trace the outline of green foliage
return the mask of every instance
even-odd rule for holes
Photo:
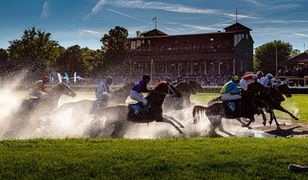
[[[6,50],[1,48],[0,49],[0,64],[2,62],[6,62],[8,59],[8,54]]]
[[[302,53],[299,51],[301,50],[295,49],[293,50],[292,51],[290,57],[292,58]]]
[[[119,26],[114,27],[116,28],[110,30],[108,34],[104,34],[104,35],[101,39],[102,45],[103,43],[102,49],[104,53],[104,57],[103,64],[104,70],[107,70],[107,68],[112,69],[112,67],[122,64],[127,54],[129,42],[128,41],[128,33],[127,29],[124,28]]]
[[[306,179],[308,174],[294,173],[290,172],[287,168],[289,163],[308,164],[307,158],[307,153],[308,139],[296,139],[274,138],[265,139],[249,138],[217,138],[213,139],[205,138],[195,138],[193,139],[172,139],[150,140],[106,139],[74,139],[52,140],[30,140],[2,141],[0,144],[0,175],[1,179],[18,179],[22,178],[27,179],[84,179],[92,178],[103,179],[157,179]]]
[[[101,62],[102,56],[102,51],[98,50],[91,50],[87,48],[82,48],[81,49],[79,45],[75,45],[73,46],[66,48],[68,49],[63,49],[63,51],[57,60],[56,63],[57,70],[61,72],[69,72],[67,73],[72,74],[75,72],[77,72],[83,76],[87,76],[93,73]]]
[[[278,64],[290,58],[290,57],[292,50],[292,45],[289,44],[282,41],[274,41],[272,42],[266,43],[260,46],[255,49],[255,65],[258,69],[263,71],[267,73],[268,72],[275,73],[276,67],[276,47],[277,49],[277,58]]]
[[[85,75],[89,75],[92,74],[97,71],[97,68],[102,65],[103,52],[100,50],[91,50],[87,48],[83,48],[82,50],[83,66],[84,64]]]
[[[56,63],[57,71],[62,72],[69,72],[67,73],[72,74],[75,72],[82,74],[84,73],[84,66],[82,56],[82,50],[79,45],[73,45],[75,46],[68,47],[60,56],[57,60]]]
[[[10,45],[8,48],[9,56],[10,60],[14,61],[23,62],[30,65],[32,64],[36,64],[45,67],[51,64],[57,59],[58,53],[57,53],[60,47],[56,41],[52,40],[51,39],[51,33],[45,32],[39,30],[34,27],[27,29],[23,32],[21,39],[18,39],[10,41]]]

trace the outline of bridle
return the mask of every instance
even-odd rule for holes
[[[195,88],[191,85],[189,81],[186,81],[187,84],[192,88],[194,92],[197,92],[196,88]]]
[[[171,88],[171,84],[168,83],[167,85],[168,89],[167,93],[165,93],[151,90],[153,91],[150,91],[158,94],[166,95],[171,94],[170,92],[172,92],[172,95],[176,95],[177,93]]]

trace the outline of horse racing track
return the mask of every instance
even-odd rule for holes
[[[295,95],[285,101],[282,105],[300,118],[300,124],[294,124],[287,115],[277,113],[280,123],[285,123],[281,130],[276,130],[275,125],[268,125],[264,128],[260,117],[252,125],[253,129],[243,128],[237,120],[223,119],[222,123],[225,133],[217,128],[214,132],[206,117],[202,118],[198,124],[193,124],[192,106],[181,110],[170,110],[166,109],[165,113],[180,121],[185,127],[181,129],[186,135],[180,135],[177,130],[167,123],[155,122],[146,124],[126,123],[124,128],[123,138],[111,139],[116,124],[108,122],[112,117],[104,117],[94,118],[85,112],[88,108],[85,104],[75,110],[69,106],[60,106],[64,103],[94,98],[93,93],[80,93],[74,98],[62,96],[58,105],[63,108],[48,111],[40,116],[44,118],[33,117],[16,124],[21,124],[18,129],[14,129],[9,125],[13,120],[10,116],[18,106],[19,100],[25,96],[25,92],[6,93],[0,104],[1,108],[0,119],[1,126],[0,131],[1,138],[0,147],[0,175],[1,179],[22,178],[97,178],[112,179],[116,178],[127,179],[156,178],[199,179],[204,178],[217,179],[245,179],[249,178],[264,179],[307,179],[308,173],[295,173],[288,170],[288,164],[293,163],[307,165],[307,155],[308,140],[304,138],[280,138],[285,136],[290,137],[305,137],[307,133],[306,123],[307,119],[307,95]],[[204,105],[209,100],[217,96],[217,94],[197,94],[191,98],[194,103]],[[229,137],[233,138],[199,138],[202,137]],[[103,138],[84,138],[86,137],[105,137]]]
[[[81,137],[112,137],[116,124],[112,122],[113,116],[102,116],[96,119],[88,112],[91,107],[86,104],[81,104],[75,103],[74,108],[67,106],[68,102],[74,102],[86,99],[94,100],[94,93],[90,92],[78,92],[77,97],[73,98],[66,96],[62,96],[58,104],[60,108],[52,110],[48,109],[51,112],[40,113],[40,117],[34,116],[28,119],[24,118],[22,122],[16,121],[11,116],[18,106],[19,100],[25,96],[26,92],[15,92],[12,94],[7,94],[1,103],[0,128],[0,139],[48,138]],[[301,125],[295,121],[291,121],[289,115],[281,112],[276,112],[279,119],[279,123],[283,124],[280,131],[276,131],[276,126],[274,124],[263,127],[261,116],[258,116],[256,122],[252,123],[252,129],[243,128],[238,121],[231,119],[223,119],[222,124],[225,131],[217,129],[213,129],[206,116],[203,116],[198,124],[193,124],[192,107],[188,107],[181,110],[172,110],[164,109],[165,114],[176,119],[185,126],[181,130],[185,133],[184,137],[214,137],[221,136],[226,137],[230,136],[249,137],[302,136],[307,136],[306,129],[307,125],[303,122],[308,121],[308,111],[306,107],[308,106],[308,95],[294,95],[290,98],[286,98],[286,101],[282,105],[300,119]],[[128,138],[148,138],[152,139],[174,137],[183,137],[178,131],[169,124],[160,122],[155,122],[142,124],[138,123],[127,122],[122,128],[123,133],[121,137]],[[210,100],[218,96],[218,94],[210,93],[204,93],[195,95],[191,98],[193,103],[204,105]],[[12,125],[19,124],[18,130],[11,127]]]

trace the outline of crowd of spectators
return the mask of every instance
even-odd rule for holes
[[[284,69],[280,69],[279,71],[281,75],[286,76],[297,76],[299,77],[308,76],[308,66],[292,66],[294,67],[289,67]]]

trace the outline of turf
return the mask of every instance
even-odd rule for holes
[[[308,164],[308,139],[267,139],[245,138],[226,138],[206,139],[199,138],[195,139],[173,139],[151,140],[106,139],[75,139],[53,140],[26,140],[4,141],[0,142],[0,179],[18,179],[22,178],[27,179],[49,179],[68,178],[72,179],[79,178],[122,179],[147,179],[151,178],[160,179],[308,179],[308,174],[290,172],[287,168],[289,163]]]
[[[283,107],[292,113],[300,119],[300,122],[308,122],[308,95],[306,94],[295,94],[290,98],[286,98],[286,99],[282,104]],[[196,95],[191,98],[193,102],[206,105],[208,101],[214,98],[219,96],[219,94],[215,93],[202,93]],[[291,119],[291,117],[287,114],[282,112],[276,111],[275,110],[275,114],[276,114],[278,118],[287,119]]]

